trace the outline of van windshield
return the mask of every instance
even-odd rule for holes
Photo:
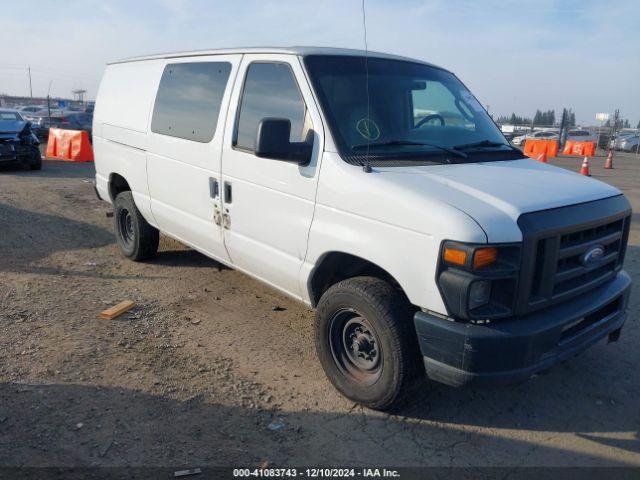
[[[350,163],[362,163],[365,155],[378,162],[393,160],[444,162],[448,163],[513,159],[522,157],[520,151],[511,146],[477,100],[453,74],[439,68],[414,62],[373,57],[310,55],[304,61],[332,133],[343,158]]]

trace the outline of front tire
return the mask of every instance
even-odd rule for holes
[[[373,409],[388,410],[396,408],[403,401],[403,396],[414,377],[418,356],[417,340],[409,306],[403,295],[383,280],[371,277],[356,277],[335,284],[324,293],[317,307],[315,328],[316,350],[322,366],[327,376],[336,389],[350,400]]]
[[[29,164],[29,168],[32,170],[41,170],[42,168],[42,157],[38,148],[34,146],[34,150],[33,155],[34,159],[32,163]]]
[[[131,191],[126,191],[117,195],[114,204],[114,216],[117,242],[124,256],[134,261],[142,261],[154,257],[157,253],[159,241],[159,231],[148,223],[141,214],[135,205]]]

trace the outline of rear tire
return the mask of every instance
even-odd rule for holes
[[[118,244],[124,256],[134,261],[141,261],[154,257],[157,253],[159,242],[159,231],[148,223],[141,214],[135,205],[131,191],[126,191],[117,195],[114,204],[114,213],[116,236]]]
[[[350,400],[373,409],[388,410],[396,408],[403,400],[403,396],[415,376],[418,354],[417,339],[408,302],[401,293],[384,281],[374,277],[355,277],[335,284],[326,291],[320,300],[316,312],[315,333],[317,353],[326,375],[337,390]]]

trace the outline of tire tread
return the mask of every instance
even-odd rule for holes
[[[134,248],[132,253],[128,254],[123,247],[118,230],[118,214],[114,215],[117,240],[124,255],[134,261],[141,261],[149,259],[153,257],[157,254],[159,242],[159,231],[148,223],[136,207],[131,191],[125,191],[118,194],[113,205],[117,210],[120,205],[124,206],[132,213],[135,224],[136,235]]]
[[[322,317],[331,306],[331,297],[340,293],[349,293],[357,295],[372,306],[384,319],[386,326],[391,332],[392,341],[397,347],[396,351],[399,356],[397,379],[395,383],[396,388],[390,390],[388,394],[372,402],[362,403],[370,408],[382,410],[393,410],[404,401],[403,395],[409,387],[415,377],[417,362],[417,339],[411,316],[410,305],[402,293],[383,280],[375,277],[354,277],[339,282],[329,288],[323,295],[318,305],[317,314]],[[320,349],[325,348],[320,333],[316,324],[316,347],[320,354]],[[326,373],[335,385],[329,372]]]

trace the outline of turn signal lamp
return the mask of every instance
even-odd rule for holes
[[[496,262],[498,254],[497,248],[480,248],[475,250],[473,258],[473,269],[479,269],[485,267],[492,264]]]
[[[443,259],[448,263],[456,265],[463,266],[466,264],[467,255],[466,251],[449,247],[446,247],[444,250]]]

